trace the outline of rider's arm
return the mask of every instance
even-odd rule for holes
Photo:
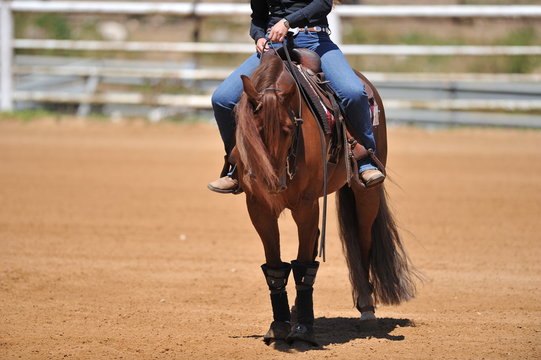
[[[311,3],[304,7],[291,14],[287,15],[285,18],[289,23],[290,27],[297,27],[301,24],[312,19],[322,18],[329,14],[332,9],[333,0],[313,0]]]
[[[260,38],[264,38],[266,33],[266,28],[268,24],[269,18],[269,12],[266,1],[256,0],[251,0],[251,6],[252,12],[251,17],[252,19],[250,29],[250,36],[257,42]]]

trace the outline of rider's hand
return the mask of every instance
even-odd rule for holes
[[[285,19],[281,19],[283,20],[278,21],[271,29],[269,36],[269,40],[274,42],[281,43],[286,35],[288,31],[288,27],[284,26]]]
[[[266,44],[267,40],[265,38],[261,38],[257,40],[256,45],[256,49],[258,53],[262,53],[268,51],[269,48],[267,43],[267,46]]]

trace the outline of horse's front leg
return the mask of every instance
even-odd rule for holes
[[[264,336],[264,342],[269,345],[272,341],[281,340],[285,340],[291,329],[290,322],[291,318],[287,294],[286,287],[291,269],[291,264],[282,262],[280,254],[280,237],[276,212],[271,211],[266,205],[247,195],[247,207],[251,220],[263,243],[265,253],[266,263],[261,266],[269,289],[273,313],[273,321],[268,331]]]
[[[316,341],[313,328],[314,322],[313,299],[313,285],[320,262],[314,261],[317,254],[317,243],[319,232],[318,226],[319,210],[319,205],[317,199],[313,200],[304,200],[291,211],[298,228],[299,245],[297,260],[293,260],[291,264],[295,281],[297,294],[295,302],[296,318],[291,331],[286,340],[290,344],[298,340],[304,341],[316,346],[318,345]]]

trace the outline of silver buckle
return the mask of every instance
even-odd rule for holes
[[[289,28],[288,31],[289,32],[293,34],[293,36],[296,36],[299,32],[300,31],[298,27],[294,28]]]
[[[322,31],[322,27],[318,26],[315,26],[314,29],[316,32],[321,32]]]

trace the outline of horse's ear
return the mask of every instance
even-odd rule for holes
[[[256,90],[251,81],[247,76],[241,74],[241,78],[243,83],[244,92],[247,94],[248,98],[252,104],[256,105],[257,103],[258,92]]]

